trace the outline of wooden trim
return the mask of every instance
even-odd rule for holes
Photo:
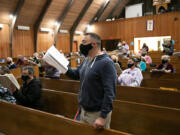
[[[60,16],[57,21],[57,24],[54,29],[54,43],[55,47],[57,43],[57,39],[59,31],[64,20],[67,14],[72,6],[72,5],[74,1],[75,0],[70,0],[69,2]]]
[[[72,53],[73,39],[74,33],[78,25],[84,16],[91,5],[94,0],[88,0],[86,4],[81,11],[79,15],[75,21],[73,25],[70,30],[70,50]]]
[[[10,56],[13,57],[13,34],[16,21],[19,15],[20,11],[21,10],[23,5],[24,5],[25,0],[19,0],[17,4],[16,8],[13,14],[13,18],[11,20],[9,25],[10,27]]]
[[[38,38],[38,31],[44,17],[49,7],[52,2],[52,0],[46,0],[46,2],[42,9],[41,13],[40,14],[40,15],[36,21],[34,25],[34,52],[37,52],[37,48]]]

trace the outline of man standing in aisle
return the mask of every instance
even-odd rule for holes
[[[100,37],[96,34],[92,33],[86,33],[83,38],[82,43],[80,46],[80,51],[85,57],[85,59],[81,65],[76,69],[71,69],[69,66],[67,73],[65,74],[74,79],[80,79],[80,86],[78,99],[79,103],[81,106],[81,113],[80,120],[83,122],[91,124],[96,128],[110,128],[111,116],[112,111],[113,107],[113,100],[115,99],[116,91],[116,82],[117,82],[115,65],[109,56],[110,55],[104,54],[101,50],[101,41]]]

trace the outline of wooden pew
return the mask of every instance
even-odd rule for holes
[[[134,87],[120,86],[118,84],[116,94],[116,99],[119,100],[123,100],[136,102],[140,103],[157,105],[162,106],[176,108],[180,108],[180,102],[178,102],[180,98],[180,92],[170,91],[164,91],[159,89],[153,88]],[[40,78],[40,80],[43,86],[43,88],[50,89],[58,91],[61,91],[74,93],[78,93],[79,88],[80,84],[79,81],[67,80],[57,80],[42,78]]]
[[[159,72],[155,72],[157,73],[153,72],[152,73],[150,72],[143,72],[143,78],[146,79],[173,79],[180,80],[180,73],[170,73],[170,74]]]
[[[142,83],[141,84],[142,87],[157,88],[163,87],[172,88],[178,88],[176,89],[180,90],[180,80],[178,80],[172,79],[174,80],[170,79],[143,79]]]
[[[15,69],[11,69],[10,71],[11,75],[12,73],[16,79],[21,77],[21,68],[19,67]]]
[[[143,104],[118,100],[117,99],[114,103],[114,109],[112,113],[112,117],[111,128],[114,129],[138,135],[149,135],[153,134],[164,135],[171,135],[180,134],[180,129],[179,131],[180,125],[180,109],[170,108],[158,106]],[[72,119],[75,114],[78,105],[77,98],[77,94],[69,93],[44,89],[43,92],[43,101],[45,109],[46,110],[48,110],[48,112],[63,115]],[[51,108],[53,107],[51,106],[57,106],[55,107]]]
[[[128,135],[127,133],[123,133],[123,132],[105,129],[100,131],[96,130],[91,126],[87,124],[80,123],[76,121],[62,117],[63,116],[58,116],[48,113],[28,108],[17,105],[11,104],[6,102],[0,101],[0,109],[1,107],[0,116],[1,120],[0,125],[0,132],[5,134],[6,135]]]

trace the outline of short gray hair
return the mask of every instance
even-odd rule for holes
[[[99,45],[100,48],[101,46],[101,40],[100,36],[94,33],[86,33],[83,35],[87,36],[88,34],[91,38],[91,39],[95,41],[97,45]]]
[[[22,70],[28,70],[28,74],[33,75],[34,75],[34,70],[32,66],[26,66],[22,68],[24,69]]]
[[[170,61],[170,56],[166,55],[163,55],[161,58],[161,60],[168,60],[169,63]]]

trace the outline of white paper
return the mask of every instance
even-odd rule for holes
[[[11,89],[12,88],[11,85],[12,84],[18,89],[20,89],[20,86],[13,74],[7,74],[3,75],[0,75],[0,82],[2,85],[3,86],[6,88]]]
[[[67,67],[69,63],[69,61],[65,58],[63,54],[62,54],[53,46],[51,46],[46,53],[43,58],[46,62],[58,69],[60,71],[62,72],[60,73],[66,73],[68,69],[68,67]]]

